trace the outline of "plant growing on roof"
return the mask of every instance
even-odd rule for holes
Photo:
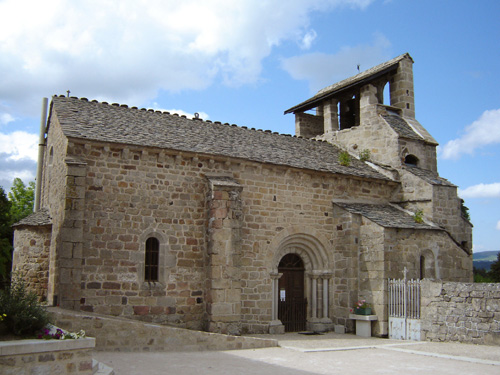
[[[350,154],[346,151],[341,151],[338,158],[340,164],[344,166],[349,166],[351,162],[351,158]]]
[[[424,214],[422,210],[418,210],[414,213],[413,217],[415,222],[418,223],[423,223],[423,218]]]
[[[360,160],[364,162],[370,160],[371,154],[370,150],[368,149],[363,149],[359,154]]]

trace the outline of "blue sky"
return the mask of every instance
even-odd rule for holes
[[[68,88],[73,96],[189,114],[199,112],[203,118],[289,134],[294,134],[294,115],[283,115],[283,111],[308,98],[321,88],[357,73],[357,64],[364,70],[408,51],[414,60],[416,118],[440,144],[438,162],[439,174],[460,187],[460,193],[469,208],[474,226],[474,251],[500,250],[500,81],[500,2],[496,0],[465,1],[461,0],[291,0],[287,1],[231,0],[166,0],[78,1],[50,0],[44,1],[0,0],[0,186],[9,191],[13,178],[20,177],[26,182],[34,179],[42,97],[65,94]]]

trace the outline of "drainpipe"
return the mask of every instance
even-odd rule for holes
[[[34,207],[34,212],[38,212],[40,208],[41,196],[41,185],[43,165],[44,158],[45,144],[45,134],[47,111],[48,99],[43,97],[42,102],[42,110],[40,127],[40,131],[38,151],[38,160],[37,167],[36,186]]]

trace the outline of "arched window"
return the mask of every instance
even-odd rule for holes
[[[404,161],[406,165],[414,166],[418,166],[419,159],[414,155],[410,154],[409,154],[405,157],[405,161]]]
[[[425,278],[426,276],[426,269],[425,258],[424,256],[420,256],[420,278],[421,280]]]
[[[145,269],[144,278],[146,282],[158,282],[159,266],[159,249],[160,245],[158,239],[154,237],[150,237],[146,240],[145,247]]]
[[[49,155],[49,160],[48,162],[49,166],[52,166],[53,164],[54,153],[53,146],[50,148]]]
[[[419,268],[420,272],[419,277],[421,279],[434,279],[436,276],[436,262],[434,254],[429,250],[424,250],[421,254],[419,258]]]
[[[385,105],[390,106],[390,82],[386,82],[381,92],[382,97],[380,98],[379,99],[379,103]]]

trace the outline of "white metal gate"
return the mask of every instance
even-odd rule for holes
[[[420,341],[420,332],[421,328],[420,319],[420,280],[406,279],[406,271],[404,279],[388,279],[389,293],[389,336],[391,339],[412,340]]]

